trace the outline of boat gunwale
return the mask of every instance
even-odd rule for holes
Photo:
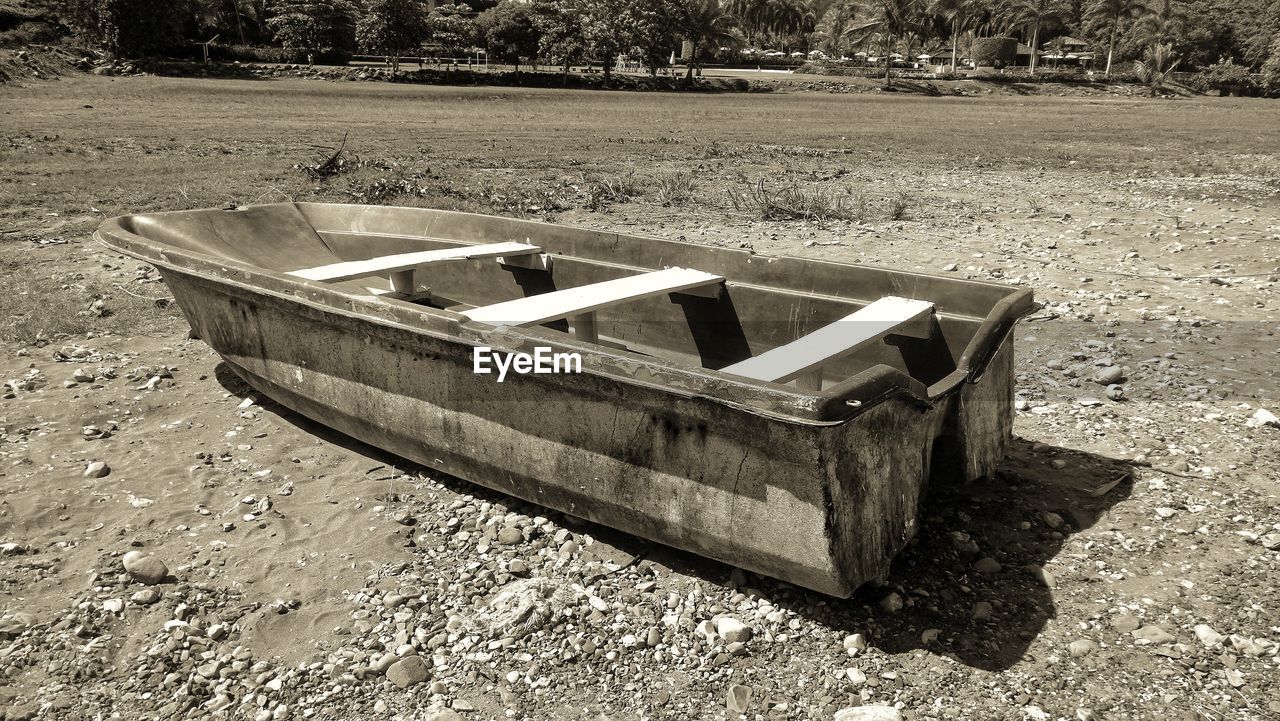
[[[420,333],[444,341],[515,351],[534,343],[583,354],[583,373],[593,373],[621,382],[647,386],[680,396],[705,398],[748,412],[806,425],[838,425],[899,394],[928,409],[958,390],[965,382],[976,382],[1019,318],[1033,310],[1031,291],[998,284],[962,279],[941,278],[949,284],[975,284],[1008,292],[989,309],[956,362],[956,369],[927,388],[904,372],[886,364],[875,364],[821,391],[744,378],[705,367],[585,342],[540,327],[526,328],[496,327],[470,320],[455,311],[398,302],[298,278],[281,271],[160,243],[125,228],[125,220],[201,211],[170,211],[114,217],[104,221],[92,237],[107,247],[170,270],[237,287],[243,292],[258,293],[405,332]],[[863,268],[891,274],[897,271],[836,261],[752,254],[753,259],[783,258],[810,263]],[[552,229],[572,227],[533,221],[519,221]],[[431,238],[465,245],[472,244],[458,239]],[[652,381],[637,379],[634,372],[643,371]],[[636,236],[626,236],[663,243],[675,242]],[[774,288],[745,282],[744,287]],[[486,217],[448,211],[432,211],[460,215]],[[323,205],[282,203],[269,205]]]

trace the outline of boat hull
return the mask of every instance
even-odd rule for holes
[[[474,483],[639,536],[838,597],[848,597],[861,583],[886,577],[891,558],[911,539],[930,472],[944,462],[948,478],[990,475],[1010,439],[1012,412],[1012,333],[993,338],[985,366],[947,395],[924,402],[907,393],[893,393],[845,421],[822,421],[765,413],[686,390],[604,374],[508,375],[502,383],[473,371],[473,344],[333,306],[319,304],[154,259],[196,333],[254,388],[293,411],[366,443]]]

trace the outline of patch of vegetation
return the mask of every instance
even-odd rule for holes
[[[865,206],[853,203],[852,191],[841,194],[822,188],[807,189],[793,183],[775,191],[768,189],[763,179],[752,183],[747,181],[745,192],[731,187],[726,191],[735,210],[755,212],[764,220],[857,220],[860,213],[864,212]]]
[[[624,173],[616,175],[592,176],[584,178],[587,191],[587,206],[594,211],[600,211],[604,209],[611,203],[624,203],[641,194],[641,181],[636,175],[634,165]]]
[[[659,176],[656,182],[656,197],[659,203],[665,206],[677,206],[687,204],[693,197],[695,186],[695,180],[693,174],[685,171],[676,171]]]
[[[121,334],[145,333],[169,327],[182,317],[163,285],[151,285],[145,290],[126,290],[123,284],[106,285],[100,282],[83,280],[79,274],[41,275],[32,271],[29,261],[18,258],[8,258],[0,264],[0,274],[6,278],[6,291],[0,294],[0,340],[20,345],[43,345],[94,331]]]

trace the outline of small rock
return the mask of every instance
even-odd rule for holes
[[[1155,625],[1145,625],[1131,632],[1134,637],[1139,641],[1151,644],[1165,644],[1174,642],[1177,639],[1171,634],[1159,626]]]
[[[1263,547],[1269,550],[1280,550],[1280,533],[1270,533],[1261,537],[1259,540]]]
[[[458,713],[452,709],[440,707],[433,710],[428,710],[423,721],[462,721],[463,717]]]
[[[903,716],[898,709],[886,706],[860,706],[842,709],[836,712],[833,721],[903,721]]]
[[[882,598],[879,603],[880,607],[887,612],[892,613],[902,609],[905,603],[901,595],[895,592],[891,592]]]
[[[160,593],[153,589],[144,589],[133,594],[130,599],[131,602],[138,605],[152,605],[160,600]]]
[[[102,605],[103,609],[111,613],[118,613],[122,611],[124,607],[124,603],[122,599],[106,599]]]
[[[1273,413],[1265,409],[1258,409],[1246,422],[1246,426],[1250,428],[1259,428],[1265,426],[1280,428],[1280,419]]]
[[[1094,641],[1087,639],[1079,639],[1068,644],[1068,650],[1073,657],[1083,657],[1091,654],[1099,648]]]
[[[972,609],[971,616],[974,620],[987,620],[991,618],[993,612],[993,608],[991,603],[983,601],[979,601],[974,604]]]
[[[1108,386],[1115,384],[1124,377],[1123,371],[1120,367],[1114,366],[1100,368],[1094,375],[1093,381],[1101,385]]]
[[[144,554],[138,551],[132,551],[125,554],[122,561],[125,570],[137,581],[150,585],[158,584],[168,576],[169,570],[163,562],[154,556]]]
[[[88,464],[82,475],[87,478],[101,478],[107,476],[110,472],[110,468],[105,462],[99,461],[95,461]]]
[[[1129,633],[1138,629],[1141,625],[1140,621],[1134,616],[1127,614],[1122,614],[1112,619],[1112,627],[1116,630],[1122,633]]]
[[[524,538],[522,531],[518,527],[512,526],[505,526],[499,532],[497,536],[498,543],[505,545],[514,545],[523,542]]]
[[[1197,624],[1193,630],[1198,640],[1206,647],[1212,648],[1224,642],[1228,638],[1224,635],[1219,633],[1209,626],[1205,624]]]
[[[1089,396],[1083,396],[1077,399],[1077,403],[1082,406],[1091,407],[1102,405],[1103,401],[1097,398]]]
[[[978,573],[985,575],[995,575],[1000,573],[1002,569],[1001,564],[991,557],[984,557],[974,562],[972,569]]]
[[[723,616],[718,618],[714,621],[716,633],[728,643],[732,643],[739,642],[744,643],[750,640],[752,636],[752,629],[737,619],[729,616]]]
[[[430,672],[425,662],[419,656],[408,656],[395,663],[388,668],[386,674],[387,678],[398,687],[404,689],[429,680]]]
[[[843,640],[842,644],[848,655],[855,656],[862,652],[867,648],[868,644],[867,638],[862,633],[855,633],[846,636]]]
[[[729,711],[736,714],[744,714],[750,707],[751,703],[752,691],[751,687],[740,684],[734,684],[729,687],[726,697],[726,706]]]

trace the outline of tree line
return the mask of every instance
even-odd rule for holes
[[[1109,75],[1119,64],[1137,61],[1133,69],[1161,71],[1225,66],[1280,71],[1280,0],[476,0],[436,6],[424,0],[112,0],[56,0],[61,20],[85,39],[114,54],[132,56],[171,53],[217,36],[222,44],[278,47],[296,62],[342,62],[358,51],[388,56],[396,66],[400,57],[425,53],[458,58],[482,48],[493,61],[517,65],[533,62],[569,67],[596,61],[607,74],[619,55],[629,56],[654,73],[668,65],[673,54],[682,58],[691,74],[700,62],[744,62],[743,48],[836,59],[862,52],[873,56],[943,54],[955,68],[958,56],[972,56],[988,37],[1012,37],[1038,50],[1061,57],[1067,41],[1084,40],[1096,55],[1098,67]],[[1040,61],[1031,53],[1032,73]]]

